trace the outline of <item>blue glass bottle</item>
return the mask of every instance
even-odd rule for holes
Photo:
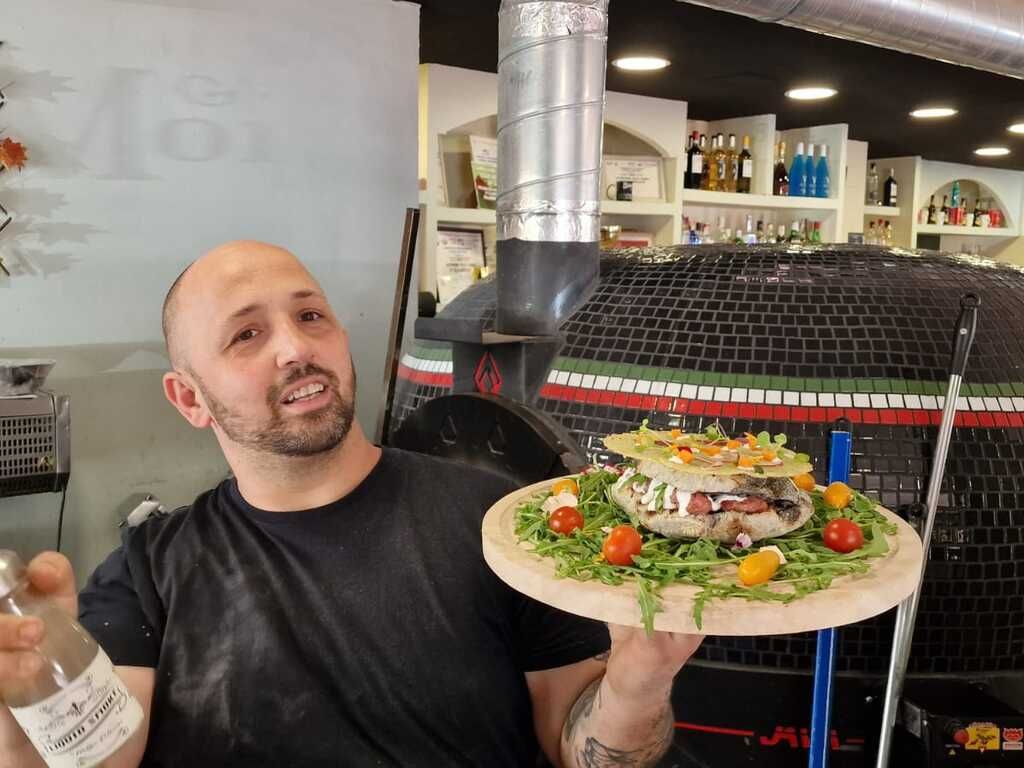
[[[804,156],[804,144],[799,142],[790,169],[790,196],[806,196],[807,192],[807,177]]]
[[[828,198],[830,195],[830,172],[827,157],[827,145],[822,144],[820,156],[816,167],[815,174],[816,179],[815,190],[816,196],[822,198]]]

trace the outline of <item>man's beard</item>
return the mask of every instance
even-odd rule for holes
[[[329,451],[341,444],[350,431],[354,418],[354,404],[356,381],[354,366],[350,368],[352,372],[352,389],[348,399],[342,394],[337,375],[312,363],[308,363],[300,369],[293,370],[282,383],[268,388],[267,403],[271,412],[270,420],[261,426],[234,411],[213,395],[198,376],[193,375],[217,423],[229,439],[242,446],[256,451],[290,457],[310,457]],[[287,419],[282,412],[281,398],[284,391],[295,382],[315,374],[327,379],[331,400],[324,408]]]

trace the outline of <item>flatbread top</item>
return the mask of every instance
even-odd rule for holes
[[[768,477],[792,477],[813,471],[808,457],[784,447],[786,440],[784,435],[777,435],[773,438],[764,432],[756,436],[748,434],[742,437],[729,439],[713,426],[703,433],[683,433],[678,430],[662,431],[642,427],[631,432],[609,435],[602,440],[608,449],[627,458],[656,462],[678,473],[708,476],[749,475]]]

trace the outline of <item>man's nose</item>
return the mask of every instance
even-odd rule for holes
[[[303,364],[313,361],[313,349],[308,338],[293,323],[285,323],[277,334],[277,367],[285,367],[297,364]]]

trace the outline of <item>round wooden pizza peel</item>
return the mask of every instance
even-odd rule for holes
[[[887,509],[878,506],[879,511],[897,527],[897,534],[888,537],[890,552],[886,557],[869,560],[872,569],[867,573],[836,578],[828,589],[818,591],[784,604],[731,598],[710,600],[705,604],[701,630],[697,629],[692,618],[693,599],[701,588],[684,584],[669,585],[661,590],[662,611],[655,615],[654,628],[660,631],[733,636],[776,635],[823,629],[858,622],[893,608],[914,591],[921,571],[923,552],[919,536],[906,522]],[[534,554],[528,544],[519,543],[515,534],[516,509],[522,502],[551,488],[554,479],[533,484],[507,495],[492,506],[486,514],[482,526],[483,555],[491,569],[512,588],[539,601],[573,614],[616,624],[642,627],[636,582],[628,579],[621,585],[606,585],[597,580],[583,581],[555,576],[556,560]]]

